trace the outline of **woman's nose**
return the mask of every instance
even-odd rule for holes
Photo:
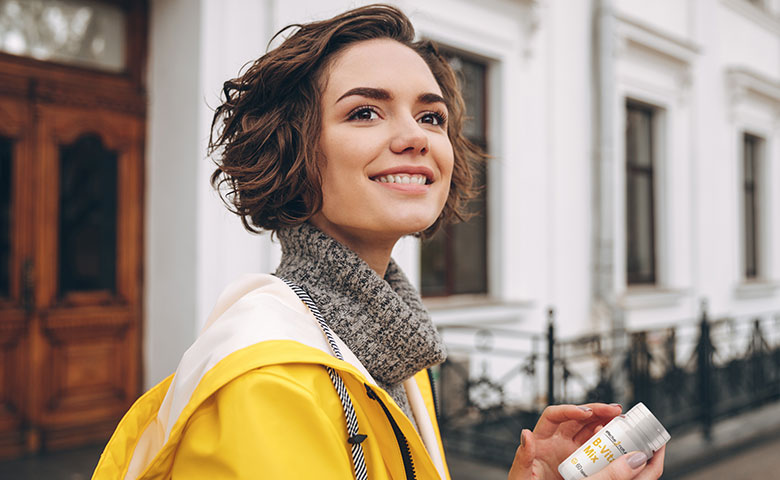
[[[403,121],[399,121],[394,137],[391,141],[390,148],[395,153],[418,153],[423,155],[428,152],[428,137],[426,133],[419,123],[415,119],[411,118]]]

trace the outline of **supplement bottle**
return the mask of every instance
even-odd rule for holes
[[[594,474],[622,455],[634,451],[640,451],[646,454],[648,459],[670,439],[669,433],[644,404],[640,402],[623,415],[616,417],[595,434],[558,466],[558,471],[565,480],[578,480]]]

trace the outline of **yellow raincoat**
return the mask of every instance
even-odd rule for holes
[[[393,400],[375,381],[341,340],[335,338],[344,356],[343,362],[330,355],[329,345],[310,311],[282,281],[270,275],[252,275],[235,282],[222,294],[201,336],[185,354],[176,372],[141,397],[122,419],[101,457],[92,479],[346,479],[354,477],[343,407],[324,366],[330,366],[340,374],[353,402],[361,434],[368,435],[363,445],[369,479],[449,479],[426,370],[404,383],[419,432]],[[409,452],[402,452],[399,431],[406,440]],[[411,463],[414,477],[408,476]]]

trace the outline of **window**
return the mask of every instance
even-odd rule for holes
[[[468,210],[475,214],[469,221],[442,228],[434,237],[423,242],[421,252],[421,289],[423,296],[444,296],[462,294],[487,294],[487,228],[486,201],[487,187],[481,189],[479,196],[468,205]],[[466,107],[467,117],[464,126],[465,135],[477,145],[487,151],[486,130],[486,81],[487,65],[481,62],[453,54],[447,56],[460,81]],[[477,185],[486,186],[486,172],[483,170],[477,173]]]
[[[629,285],[655,284],[657,280],[656,261],[654,177],[654,138],[653,133],[655,108],[628,100],[626,108],[626,207],[627,277]]]
[[[105,148],[99,135],[83,135],[70,145],[65,145],[60,148],[59,266],[59,279],[58,284],[62,297],[71,292],[90,290],[100,290],[112,293],[116,292],[117,190],[118,153]]]
[[[759,239],[761,223],[760,218],[760,182],[761,166],[760,156],[762,148],[762,138],[746,133],[743,136],[743,182],[742,189],[744,218],[743,222],[744,240],[744,274],[747,279],[757,279],[760,273],[759,263],[760,259],[760,243]]]
[[[119,5],[92,0],[0,0],[0,51],[16,55],[31,57],[41,60],[96,68],[120,73],[125,67],[125,13]]]

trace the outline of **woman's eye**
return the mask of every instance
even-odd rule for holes
[[[445,124],[446,120],[445,116],[441,113],[435,112],[428,112],[423,114],[418,121],[421,123],[425,123],[430,124],[436,126],[442,126]]]
[[[348,118],[349,120],[368,121],[377,119],[379,117],[376,111],[369,107],[359,107],[351,112]]]

